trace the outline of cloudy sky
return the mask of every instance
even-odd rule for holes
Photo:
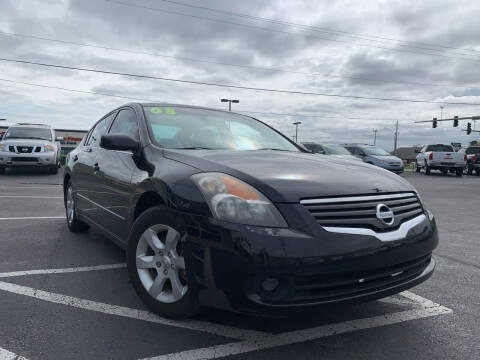
[[[241,1],[83,0],[1,0],[0,5],[0,57],[53,64],[205,82],[316,93],[457,103],[480,103],[480,26],[478,22],[480,1],[393,1],[245,0]],[[294,133],[293,121],[302,121],[299,130],[299,141],[346,142],[373,142],[373,129],[377,129],[378,144],[392,150],[394,120],[399,120],[399,146],[436,142],[467,142],[479,137],[462,133],[466,123],[455,129],[451,123],[441,123],[435,131],[430,124],[412,124],[416,120],[427,120],[441,115],[440,103],[399,102],[251,91],[50,68],[0,61],[0,118],[8,118],[6,124],[23,121],[45,122],[59,128],[87,129],[106,112],[130,100],[123,97],[223,108],[219,98],[238,98],[241,104],[234,104],[234,110],[250,112],[291,137]],[[480,115],[480,106],[444,104],[443,117]],[[35,86],[31,84],[118,96],[113,97]]]

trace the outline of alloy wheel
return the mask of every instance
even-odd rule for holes
[[[72,187],[70,185],[67,190],[66,204],[67,220],[70,225],[73,221],[75,213],[75,206],[74,202],[73,195]]]
[[[138,242],[136,250],[136,267],[141,282],[146,291],[156,300],[163,303],[171,303],[176,302],[183,298],[188,290],[186,275],[185,264],[180,234],[174,229],[168,225],[157,224],[144,231]]]

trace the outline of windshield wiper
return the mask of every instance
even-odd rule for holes
[[[260,148],[258,149],[252,149],[255,150],[265,150],[280,151],[292,151],[290,150],[285,149],[273,148]]]

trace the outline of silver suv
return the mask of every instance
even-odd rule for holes
[[[56,174],[60,165],[60,154],[61,148],[60,141],[64,140],[60,137],[56,137],[54,129],[47,125],[39,124],[19,123],[9,127],[0,142],[0,174],[4,173],[6,167],[44,167],[49,168],[50,173]]]

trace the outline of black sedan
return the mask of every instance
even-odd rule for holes
[[[439,242],[434,217],[424,206],[416,190],[400,177],[387,171],[360,163],[308,153],[277,131],[256,119],[234,113],[182,105],[156,104],[128,104],[111,112],[98,121],[75,150],[68,154],[64,177],[65,203],[68,227],[75,232],[92,227],[126,249],[129,274],[134,287],[144,302],[160,315],[175,318],[186,318],[203,306],[266,315],[288,314],[293,310],[315,309],[327,306],[377,299],[405,290],[427,279],[434,270],[432,251]]]

